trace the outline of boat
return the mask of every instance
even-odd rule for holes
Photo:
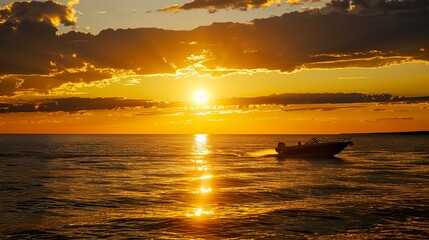
[[[283,142],[279,142],[275,150],[278,154],[278,158],[286,158],[290,157],[301,158],[327,158],[332,157],[337,154],[344,150],[348,145],[354,145],[350,138],[346,138],[335,140],[328,140],[322,137],[316,137],[311,139],[302,145],[298,141],[298,145],[292,146],[288,146]]]

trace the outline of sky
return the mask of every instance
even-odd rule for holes
[[[322,134],[407,131],[425,131],[429,130],[429,14],[429,0],[185,0],[179,1],[157,0],[102,0],[16,1],[5,0],[0,3],[0,133],[77,133],[186,134],[206,133],[211,134]]]

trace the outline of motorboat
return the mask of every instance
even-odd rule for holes
[[[344,150],[348,145],[353,145],[351,138],[347,138],[335,140],[328,140],[322,137],[316,137],[311,139],[304,144],[298,143],[298,145],[290,146],[286,146],[285,142],[279,142],[275,149],[278,154],[278,158],[286,158],[290,157],[303,158],[323,158],[332,157],[337,154]]]

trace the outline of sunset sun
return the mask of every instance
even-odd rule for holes
[[[194,98],[193,98],[195,103],[199,105],[207,103],[208,99],[208,96],[206,92],[201,90],[194,92]]]

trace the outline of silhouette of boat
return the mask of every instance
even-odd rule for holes
[[[313,138],[302,145],[300,143],[295,146],[286,146],[286,144],[282,142],[278,142],[276,149],[275,149],[278,154],[279,159],[280,158],[294,157],[299,158],[323,158],[332,157],[340,152],[350,145],[353,145],[350,138],[341,139],[333,141],[320,137],[316,137],[318,138]]]

